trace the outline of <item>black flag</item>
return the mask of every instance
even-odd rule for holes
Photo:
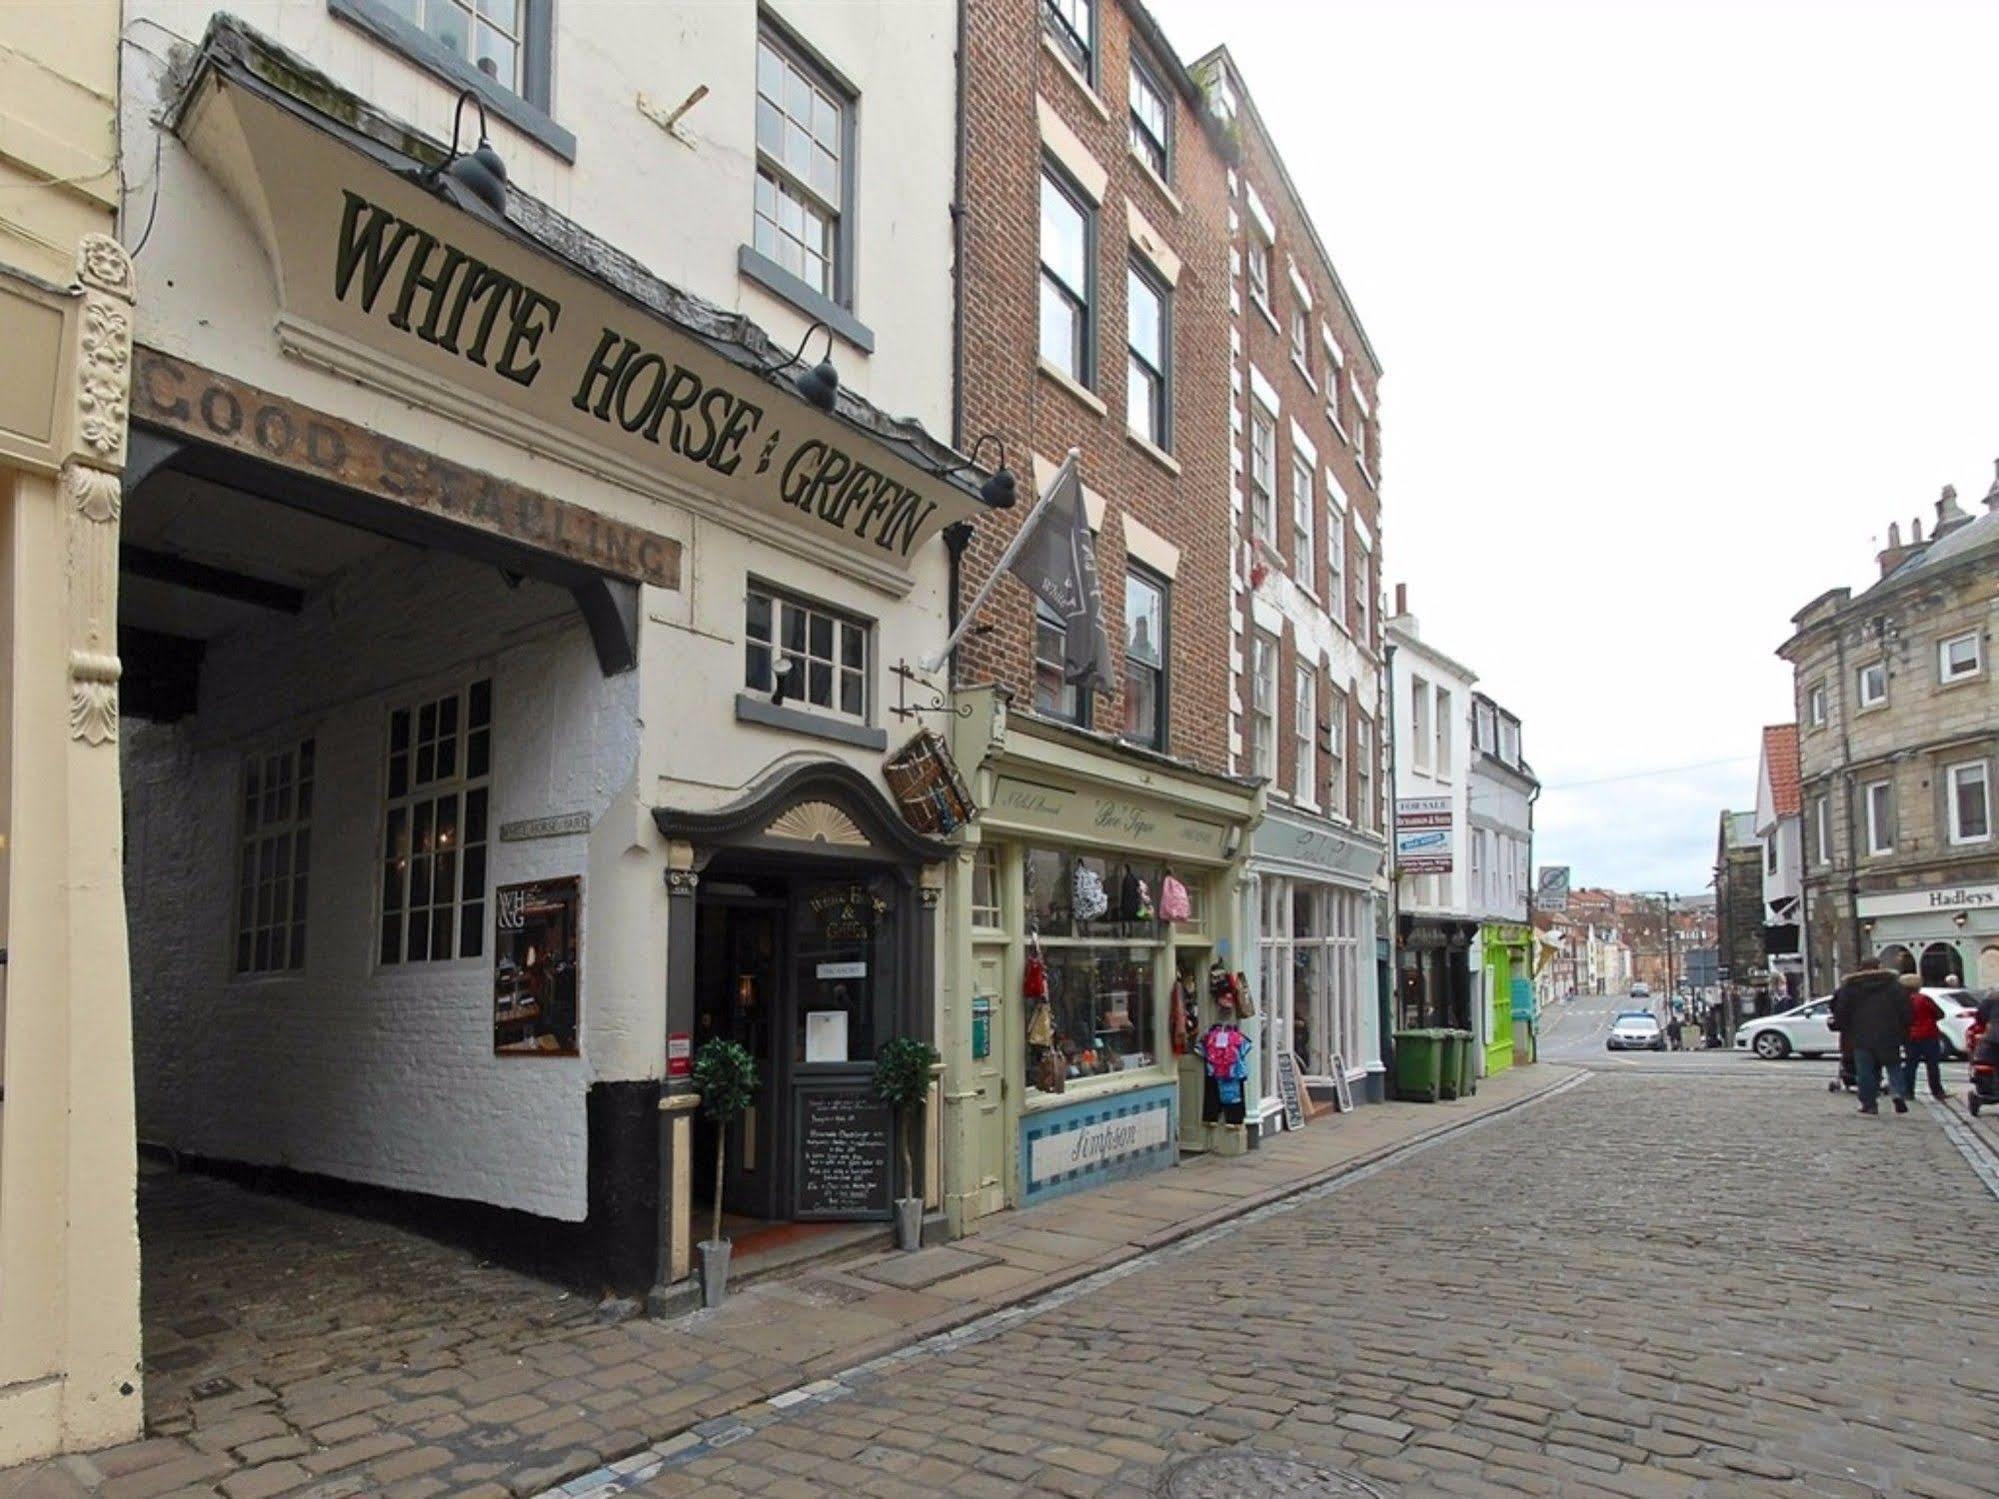
[[[1108,692],[1109,644],[1104,626],[1100,579],[1075,456],[1073,452],[1063,463],[1027,524],[1028,529],[1009,568],[1062,619],[1065,627],[1065,680],[1080,689]]]

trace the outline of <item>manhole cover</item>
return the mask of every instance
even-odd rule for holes
[[[1260,1453],[1234,1451],[1212,1453],[1190,1458],[1167,1469],[1159,1490],[1168,1499],[1240,1499],[1247,1495],[1372,1496],[1383,1499],[1383,1491],[1351,1473],[1299,1459]]]

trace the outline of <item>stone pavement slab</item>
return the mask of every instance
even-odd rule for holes
[[[987,1219],[981,1233],[912,1256],[881,1254],[751,1285],[720,1308],[667,1322],[604,1316],[593,1302],[393,1227],[199,1177],[149,1177],[141,1184],[149,1440],[107,1453],[0,1471],[0,1499],[88,1494],[139,1499],[180,1490],[247,1496],[529,1491],[582,1475],[673,1435],[1139,1255],[1355,1166],[1393,1147],[1520,1104],[1577,1074],[1540,1066],[1499,1076],[1472,1099],[1446,1105],[1382,1104],[1322,1120],[1239,1158],[1194,1157],[1176,1168]],[[1096,1479],[1075,1465],[1060,1469],[1073,1489]],[[955,1480],[973,1489],[980,1470],[964,1466]]]

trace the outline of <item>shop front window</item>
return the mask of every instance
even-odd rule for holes
[[[877,1015],[891,1009],[893,996],[885,989],[895,971],[895,886],[887,877],[835,882],[805,888],[796,906],[795,969],[798,999],[792,1059],[797,1063],[813,1064],[867,1061],[875,1055]]]
[[[1164,867],[1156,863],[1032,847],[1024,852],[1022,881],[1023,907],[1028,932],[1039,949],[1049,984],[1045,1016],[1030,1004],[1024,1082],[1030,1094],[1060,1092],[1076,1082],[1149,1068],[1158,1059],[1156,980],[1167,958],[1163,931],[1154,913]]]

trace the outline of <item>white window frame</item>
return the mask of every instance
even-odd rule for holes
[[[1453,774],[1454,764],[1451,714],[1455,711],[1452,692],[1439,685],[1435,690],[1436,696],[1435,719],[1436,745],[1434,761],[1434,774],[1440,779],[1447,779]]]
[[[1252,401],[1250,424],[1250,523],[1252,537],[1275,547],[1275,520],[1274,489],[1277,452],[1277,417],[1265,410],[1261,403]]]
[[[1946,768],[1947,828],[1948,842],[1956,847],[1989,842],[1993,835],[1993,813],[1990,762],[1982,759],[1954,764]],[[1983,832],[1967,835],[1962,832],[1962,814],[1961,791],[1964,784],[1974,780],[1980,787],[1984,816]]]
[[[771,183],[771,212],[753,198],[752,248],[818,294],[843,307],[853,304],[847,238],[852,196],[854,98],[782,32],[766,22],[759,27],[756,90],[759,122],[754,130],[756,177]],[[806,134],[808,155],[822,149],[834,158],[832,194],[763,141],[762,107],[767,101],[776,114],[779,138],[789,141],[789,126],[796,125]],[[779,200],[793,199],[801,215],[814,214],[823,222],[823,281],[815,281],[803,256],[807,243],[785,230]],[[798,123],[789,110],[789,79],[795,74],[817,104],[822,100],[832,114],[832,144],[820,138],[816,119]],[[767,49],[780,69],[780,97],[773,99],[764,90],[763,54]],[[797,268],[784,264],[783,253],[787,239],[798,242],[802,260]],[[770,237],[765,241],[762,231],[767,224]]]
[[[1364,647],[1371,642],[1373,610],[1373,555],[1366,542],[1362,539],[1359,554],[1354,563],[1354,594],[1359,626],[1358,639]]]
[[[1248,236],[1245,254],[1245,277],[1251,298],[1271,321],[1276,321],[1271,309],[1270,284],[1274,247],[1252,226]]]
[[[1336,686],[1328,688],[1328,788],[1325,811],[1334,818],[1348,817],[1347,770],[1348,701],[1346,694]]]
[[[1294,577],[1307,592],[1315,593],[1315,521],[1317,502],[1314,475],[1315,463],[1303,454],[1293,452],[1291,485],[1293,542],[1292,548]]]
[[[1426,772],[1431,770],[1434,745],[1433,713],[1434,703],[1430,684],[1426,678],[1412,674],[1410,681],[1412,764],[1416,770]]]
[[[1302,304],[1293,306],[1288,340],[1292,362],[1304,375],[1307,381],[1316,387],[1316,382],[1312,374],[1310,360],[1310,319],[1308,307]]]
[[[1832,835],[1830,793],[1818,795],[1815,801],[1815,829],[1817,841],[1816,861],[1819,866],[1830,866],[1832,862]]]
[[[1863,788],[1863,805],[1868,857],[1891,856],[1895,850],[1893,781],[1889,778],[1866,783]]]
[[[1374,799],[1373,720],[1363,713],[1355,717],[1355,803],[1352,814],[1354,825],[1364,831],[1374,831],[1377,825],[1377,808]]]
[[[490,857],[497,811],[493,769],[497,754],[497,698],[491,674],[483,674],[452,688],[427,691],[391,704],[387,715],[380,854],[376,884],[376,967],[409,968],[417,965],[478,960],[484,956],[485,912],[493,874]],[[435,757],[429,779],[421,779],[424,745],[431,744],[433,753],[447,741],[443,723],[446,703],[454,703],[455,726],[450,735],[453,769],[449,775],[437,774]],[[422,957],[411,957],[411,918],[418,905],[411,888],[420,870],[430,885],[430,896],[420,906],[430,917]],[[437,833],[434,807],[447,796],[455,800],[457,840],[449,850]],[[437,901],[433,859],[452,857],[454,869],[450,899]],[[449,911],[445,929],[451,939],[451,952],[439,954],[436,939],[438,912]],[[385,939],[392,910],[385,899],[392,881],[396,895],[393,953]],[[430,845],[419,850],[419,810],[430,811]],[[475,826],[469,805],[482,792],[484,813]],[[484,722],[476,721],[476,700],[483,685],[486,709]],[[475,891],[469,868],[476,848],[480,872]],[[398,715],[407,715],[401,749],[395,728]],[[471,769],[479,745],[484,749],[482,771]],[[434,714],[432,734],[424,736],[424,714]],[[399,792],[396,761],[404,760]],[[396,835],[400,813],[402,838]]]
[[[1807,721],[1809,726],[1815,728],[1824,727],[1827,722],[1827,694],[1823,682],[1810,684],[1807,689]]]
[[[1331,485],[1329,472],[1326,539],[1326,552],[1328,571],[1326,598],[1337,623],[1342,612],[1338,606],[1347,585],[1346,518],[1335,489]]]
[[[242,767],[232,974],[243,980],[299,972],[305,967],[309,933],[307,927],[312,808],[315,785],[316,741],[309,735],[274,748],[246,753]]]
[[[1294,761],[1291,793],[1296,802],[1316,808],[1318,804],[1316,743],[1317,725],[1317,669],[1301,660],[1294,663],[1293,721]]]
[[[1881,706],[1887,702],[1888,692],[1887,664],[1884,659],[1860,665],[1856,673],[1856,694],[1859,707],[1865,709]],[[1870,683],[1879,684],[1870,688]]]
[[[780,656],[792,663],[782,706],[848,723],[872,723],[874,642],[872,621],[752,579],[745,590],[745,689],[754,692],[770,692],[774,684],[768,673]],[[784,644],[786,619],[795,614],[803,617],[803,648],[796,650]],[[757,599],[767,604],[769,638],[752,635],[752,620]],[[813,668],[826,667],[829,701],[820,704],[812,696]],[[812,641],[814,620],[827,621],[830,645],[825,656],[815,651]],[[857,713],[842,706],[843,689],[851,681],[858,685],[861,706]],[[857,633],[860,646],[859,667],[848,664],[846,644]],[[765,658],[760,674],[759,658]]]
[[[1981,635],[1975,630],[1938,640],[1938,681],[1941,686],[1974,679],[1983,671],[1983,644]],[[1953,668],[1950,660],[1952,648],[1967,643],[1971,645],[1971,660],[1969,665],[1961,669]]]
[[[1274,636],[1259,630],[1252,636],[1251,685],[1251,737],[1252,773],[1274,783],[1277,769],[1277,713],[1275,700],[1280,645]]]
[[[1129,59],[1128,76],[1128,126],[1131,152],[1163,182],[1170,181],[1172,169],[1173,106],[1169,95],[1147,61],[1142,60],[1134,47]],[[1142,98],[1156,105],[1161,125],[1156,133],[1140,108]],[[1151,160],[1156,151],[1158,161]]]

